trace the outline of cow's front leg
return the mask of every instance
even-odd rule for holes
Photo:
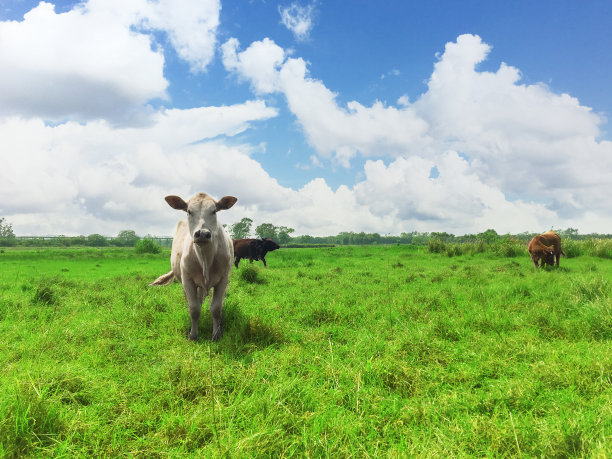
[[[266,260],[265,261],[265,256],[262,256],[261,260],[263,261],[264,267],[267,267]]]
[[[198,339],[198,327],[201,310],[201,306],[203,299],[203,295],[200,290],[192,280],[184,277],[183,280],[183,290],[188,303],[188,307],[191,323],[191,327],[187,336],[189,339],[194,341]]]
[[[212,341],[217,341],[222,337],[223,331],[223,302],[229,279],[227,277],[214,287],[213,295],[210,304],[210,311],[212,318]]]

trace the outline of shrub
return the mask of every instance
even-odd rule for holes
[[[568,239],[566,239],[561,242],[561,246],[563,251],[568,258],[572,258],[577,257],[583,254],[583,246],[580,242]]]
[[[437,238],[430,238],[428,241],[427,246],[428,252],[433,253],[444,253],[446,250],[446,245],[441,239]]]
[[[463,245],[459,244],[447,244],[445,250],[447,256],[450,257],[463,255],[464,251]]]
[[[255,283],[260,284],[265,282],[260,276],[259,278],[259,273],[258,269],[253,266],[249,265],[240,271],[240,275],[243,280],[248,283]]]
[[[152,240],[144,238],[138,241],[135,246],[135,251],[140,254],[147,253],[157,254],[161,252],[161,247]]]
[[[527,249],[525,245],[520,241],[512,238],[513,239],[505,239],[501,242],[495,245],[493,250],[498,254],[507,257],[515,257],[524,255],[527,253]]]

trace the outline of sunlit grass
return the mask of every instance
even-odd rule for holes
[[[210,343],[211,319],[203,313],[200,342],[193,343],[184,338],[189,321],[180,284],[154,288],[146,284],[169,269],[168,253],[138,256],[128,249],[82,250],[5,251],[0,257],[0,456],[154,456],[168,453],[201,456],[482,456],[603,457],[611,451],[612,419],[612,315],[611,292],[612,264],[604,258],[583,255],[562,259],[561,268],[534,270],[528,255],[509,257],[486,251],[452,256],[407,246],[281,249],[268,255],[268,269],[257,262],[233,271],[225,309],[226,330],[220,343]]]

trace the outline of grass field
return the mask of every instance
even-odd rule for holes
[[[130,249],[84,249],[4,250],[0,255],[0,456],[84,456],[302,457],[467,457],[610,457],[612,449],[612,260],[587,256],[561,259],[561,268],[535,270],[527,255],[509,258],[488,252],[451,257],[410,246],[308,248],[284,249],[268,254],[268,268],[243,262],[232,274],[225,310],[225,334],[219,343],[210,343],[211,321],[208,314],[202,314],[200,342],[193,343],[184,338],[189,322],[181,286],[147,287],[148,283],[169,269],[169,251],[156,255],[137,255]]]

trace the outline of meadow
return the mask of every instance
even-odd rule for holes
[[[403,245],[280,249],[267,255],[268,267],[243,261],[239,269],[233,271],[225,306],[225,332],[220,342],[210,343],[211,319],[203,313],[198,343],[184,338],[189,322],[181,286],[149,287],[148,283],[169,270],[169,250],[156,254],[137,254],[131,249],[3,249],[0,253],[0,457],[176,456],[209,457],[485,457],[610,457],[612,449],[612,260],[587,254],[562,258],[560,268],[534,269],[527,252],[437,250]]]

